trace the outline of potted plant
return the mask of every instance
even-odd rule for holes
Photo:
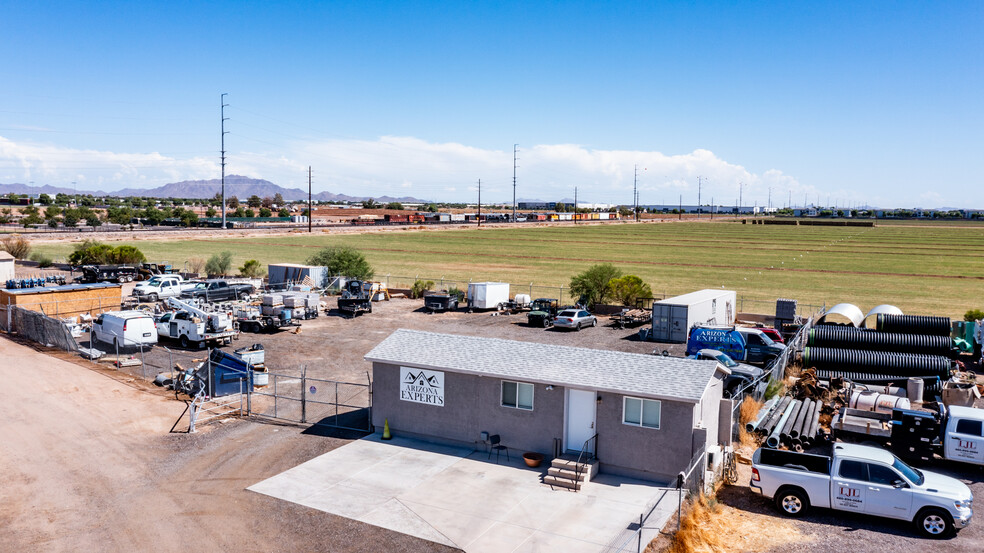
[[[523,457],[524,461],[528,467],[535,468],[540,465],[544,458],[542,454],[534,452],[524,452]]]

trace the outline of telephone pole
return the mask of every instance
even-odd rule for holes
[[[478,179],[478,214],[477,221],[479,228],[481,225],[481,179]]]
[[[224,138],[227,133],[224,129],[225,121],[228,119],[224,117],[224,108],[229,105],[225,103],[224,98],[228,93],[222,93],[220,97],[221,137],[221,199],[222,221],[222,229],[226,229],[226,209],[225,186],[225,172],[226,160],[224,142]]]
[[[698,176],[698,199],[697,212],[697,216],[698,220],[700,218],[701,208],[701,178],[702,177]]]
[[[634,203],[634,213],[636,222],[640,221],[639,220],[638,205],[638,194],[637,187],[638,167],[636,164],[634,167],[634,187],[633,191]]]
[[[308,210],[308,228],[310,234],[312,231],[313,211],[312,206],[312,169],[309,165],[308,178],[309,191]]]
[[[512,222],[515,223],[516,221],[516,175],[518,156],[517,158],[518,148],[518,144],[514,144],[514,155],[513,178],[513,195],[512,218]]]
[[[578,218],[578,212],[577,207],[578,203],[577,196],[577,187],[575,187],[574,206],[574,223],[577,224]]]

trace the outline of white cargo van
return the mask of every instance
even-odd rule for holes
[[[158,343],[158,334],[153,317],[143,311],[117,311],[100,314],[92,324],[92,341],[100,341],[120,348],[152,345]]]

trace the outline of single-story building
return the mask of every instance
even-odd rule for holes
[[[16,306],[39,312],[51,317],[64,318],[87,314],[94,316],[105,311],[120,309],[122,300],[122,288],[119,283],[102,283],[76,284],[16,289],[0,289],[0,316],[6,318],[6,311],[9,307]]]
[[[3,286],[7,281],[15,278],[15,258],[8,252],[0,250],[0,286]]]
[[[387,421],[393,433],[441,443],[478,447],[488,435],[501,435],[501,444],[517,452],[539,452],[549,456],[585,450],[596,455],[601,472],[670,483],[690,462],[696,453],[730,441],[731,417],[730,400],[722,400],[723,382],[729,370],[715,362],[399,329],[390,335],[364,357],[373,364],[372,423],[379,430]]]

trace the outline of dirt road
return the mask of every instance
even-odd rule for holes
[[[113,378],[0,337],[0,377],[5,391],[0,406],[0,551],[185,551],[196,546],[221,551],[450,551],[434,544],[244,491],[245,487],[347,442],[346,438],[304,435],[298,428],[239,421],[214,425],[200,434],[168,434],[184,406],[144,383]]]

